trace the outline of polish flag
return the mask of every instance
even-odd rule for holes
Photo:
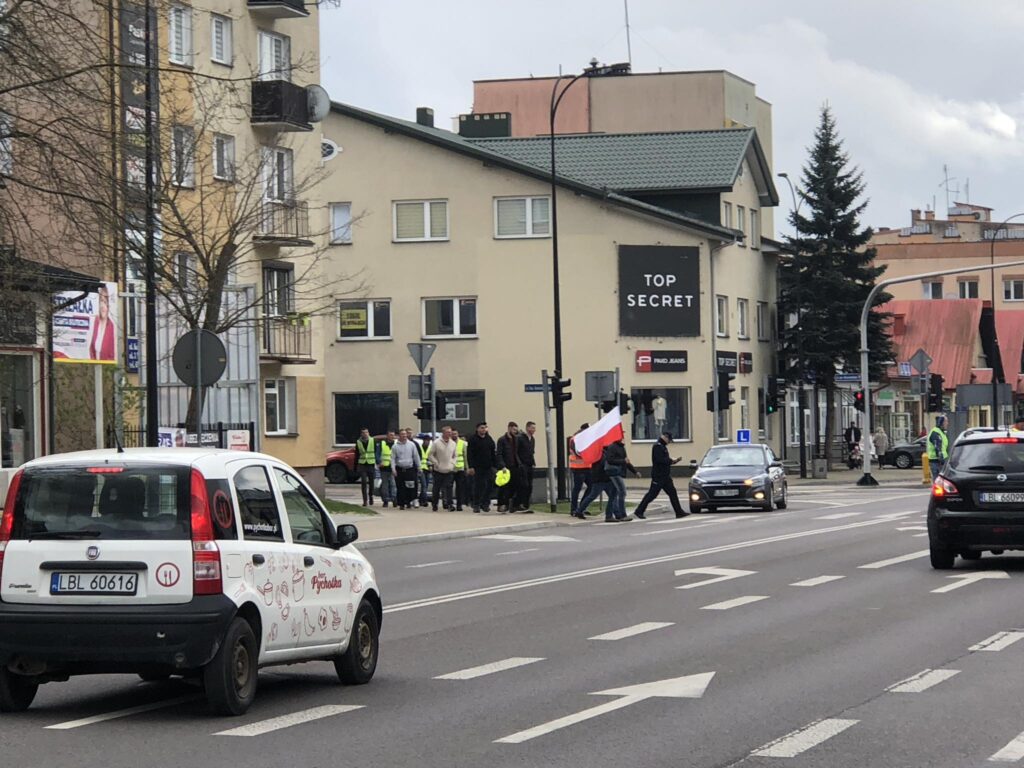
[[[576,452],[581,455],[586,462],[593,464],[600,460],[604,447],[624,439],[624,435],[619,407],[615,407],[594,424],[576,435],[573,442]]]

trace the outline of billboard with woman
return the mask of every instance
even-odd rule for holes
[[[103,283],[95,293],[63,292],[54,295],[54,305],[59,308],[53,314],[53,357],[56,362],[98,364],[116,364],[118,356],[118,333],[117,328],[119,317],[116,283]]]

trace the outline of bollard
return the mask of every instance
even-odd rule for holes
[[[922,479],[922,484],[927,485],[931,485],[930,461],[927,454],[922,454],[921,461],[922,459],[922,468],[923,472]]]

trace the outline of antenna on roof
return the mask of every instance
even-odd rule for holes
[[[113,438],[117,449],[117,453],[125,453],[124,448],[119,434],[116,426],[112,427]]]
[[[943,168],[944,179],[938,186],[945,189],[946,197],[946,215],[948,215],[950,207],[950,195],[951,191],[955,195],[959,195],[959,188],[951,188],[951,182],[957,181],[955,177],[949,177],[948,172],[948,166],[944,163]]]
[[[625,18],[625,24],[627,48],[627,60],[631,67],[632,64],[631,45],[628,0],[624,0]]]

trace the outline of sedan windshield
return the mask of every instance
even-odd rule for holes
[[[737,466],[761,466],[764,462],[764,454],[762,448],[755,446],[744,447],[728,446],[712,448],[705,456],[701,466],[710,467]]]

